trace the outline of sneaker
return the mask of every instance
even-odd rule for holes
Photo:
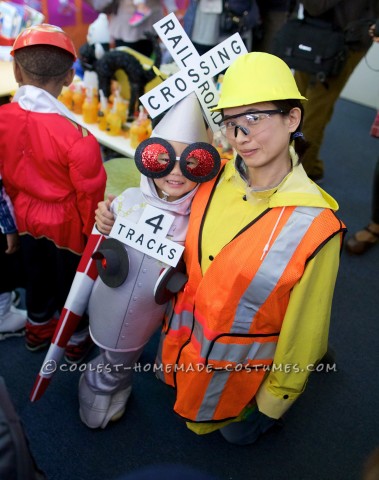
[[[357,232],[352,236],[348,239],[345,245],[346,250],[351,254],[359,255],[363,254],[376,245],[379,244],[379,226],[373,222],[367,226]],[[376,231],[373,229],[376,228]]]
[[[12,305],[7,313],[0,316],[0,341],[10,337],[19,336],[23,336],[25,333],[25,327],[27,319],[27,312],[24,310],[18,309]]]
[[[100,394],[93,392],[87,383],[84,374],[82,374],[79,381],[79,402],[80,406],[79,410],[79,414],[82,421],[86,426],[93,429],[98,428],[104,429],[107,426],[109,422],[117,421],[122,417],[126,409],[126,405],[132,390],[132,385],[126,388],[113,394]]]
[[[26,323],[26,333],[25,331],[26,348],[31,351],[38,351],[42,350],[46,348],[50,345],[52,339],[58,322],[58,318],[53,318],[48,321],[43,323],[37,323],[33,322],[28,319]]]
[[[130,18],[128,23],[129,23],[130,26],[137,26],[144,22],[151,14],[151,11],[146,11],[148,12],[143,13],[139,11],[135,11],[131,18]]]
[[[68,343],[66,347],[64,358],[67,363],[72,364],[78,364],[83,362],[94,346],[94,344],[89,334],[87,328],[85,337],[81,339],[75,339],[76,335],[77,336],[81,334],[74,334]]]

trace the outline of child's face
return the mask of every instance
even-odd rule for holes
[[[174,201],[184,196],[196,187],[197,183],[194,182],[188,179],[183,175],[179,166],[179,161],[176,161],[173,169],[167,176],[160,178],[155,178],[154,181],[158,194],[160,198],[166,197],[167,201]],[[177,157],[180,157],[181,154],[187,146],[187,144],[171,141],[169,142],[174,149]],[[159,154],[158,162],[167,163],[168,159],[168,154]],[[191,168],[191,159],[188,159],[188,167]],[[194,167],[197,165],[197,160],[193,159]]]

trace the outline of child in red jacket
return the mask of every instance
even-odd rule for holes
[[[70,113],[57,99],[63,87],[71,83],[74,75],[73,64],[76,58],[75,48],[70,38],[58,27],[45,24],[25,29],[16,39],[11,53],[14,57],[14,75],[20,87],[11,103],[1,107],[0,118],[0,169],[5,187],[12,201],[20,237],[26,275],[26,304],[28,315],[26,327],[26,347],[33,352],[48,346],[55,330],[60,311],[63,306],[88,237],[91,233],[95,208],[104,195],[106,176],[98,143],[95,137],[73,120]],[[87,330],[82,328],[73,338],[66,352],[66,360],[79,361],[90,341]]]

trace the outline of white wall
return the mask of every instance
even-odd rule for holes
[[[379,110],[379,43],[372,44],[372,46],[353,73],[345,87],[341,93],[341,97]],[[377,71],[370,70],[369,66],[375,70]]]

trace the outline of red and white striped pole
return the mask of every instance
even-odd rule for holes
[[[52,341],[30,395],[30,400],[33,402],[39,400],[47,388],[64,354],[68,342],[75,331],[87,307],[94,283],[98,275],[96,261],[92,259],[92,255],[99,247],[105,237],[94,227],[79,264],[68,296],[58,322]]]

